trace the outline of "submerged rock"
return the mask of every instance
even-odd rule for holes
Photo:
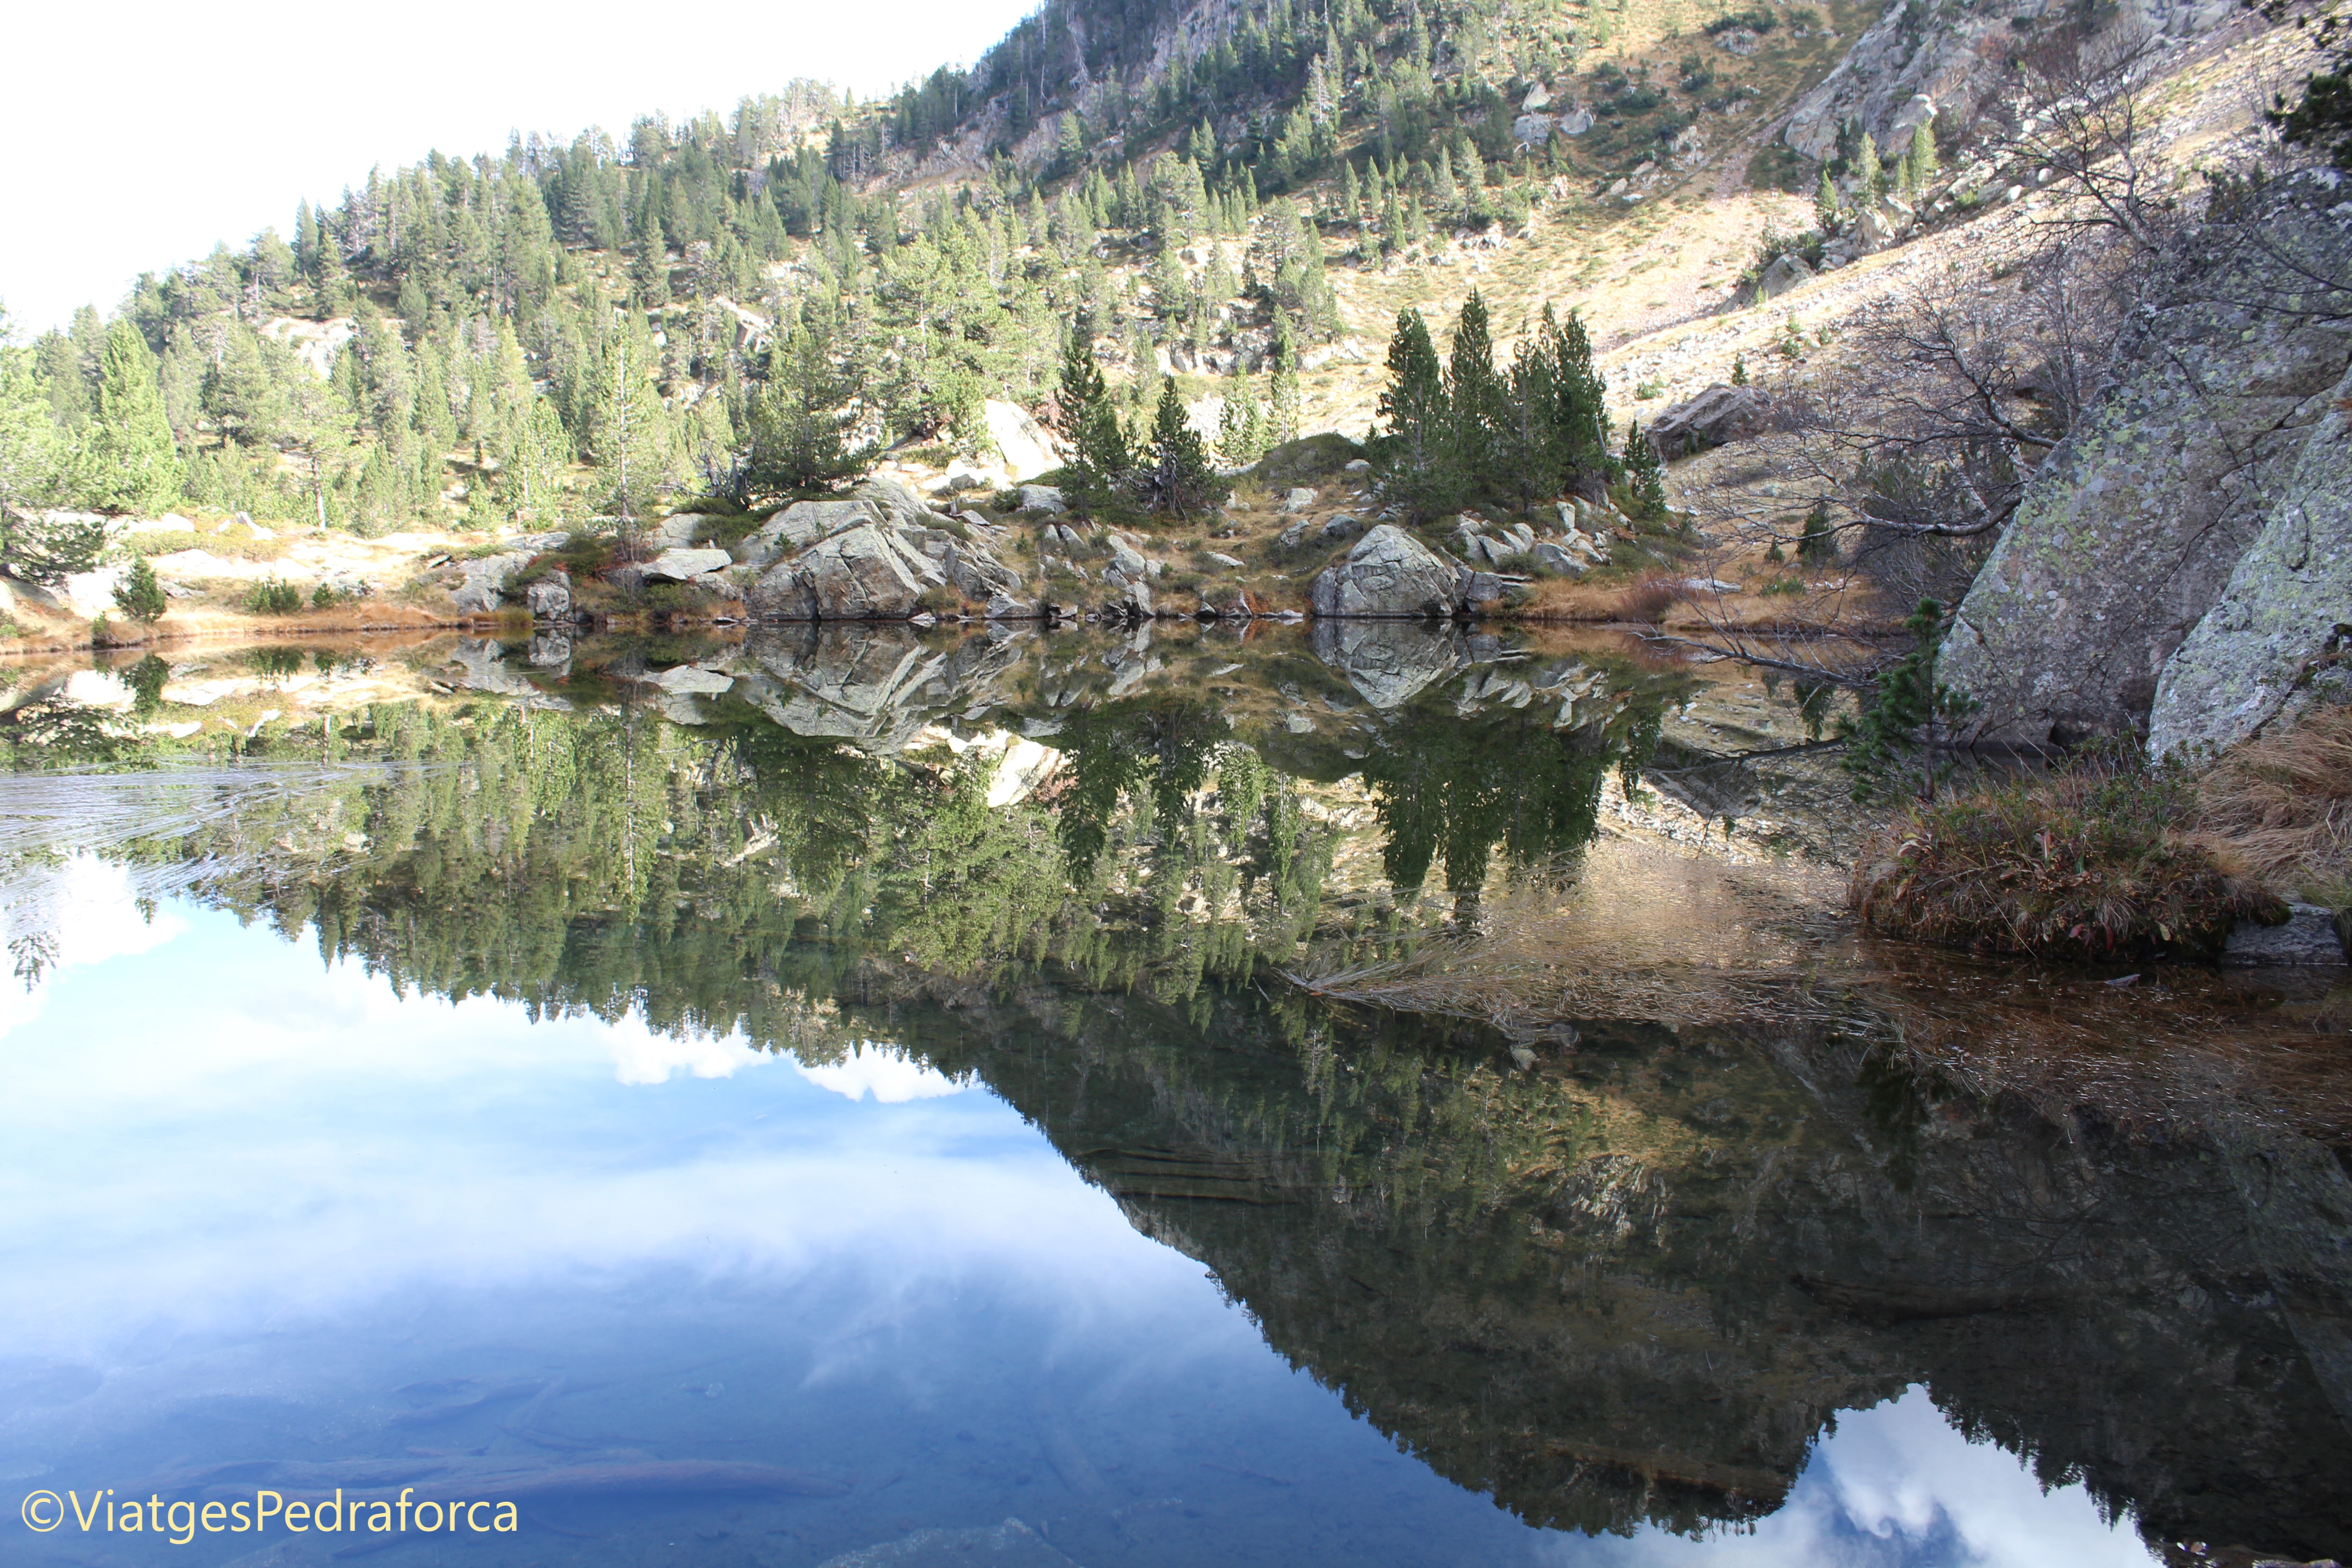
[[[2336,911],[2316,905],[2293,904],[2285,923],[2273,927],[2242,922],[2231,932],[2221,953],[2223,967],[2288,967],[2343,964],[2347,961],[2347,946],[2339,933]]]

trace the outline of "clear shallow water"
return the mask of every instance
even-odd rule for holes
[[[1885,1048],[1918,1017],[1863,994],[1796,1008],[1625,985],[1617,1010],[1504,1029],[1323,1004],[1279,977],[1382,957],[1475,891],[1507,916],[1514,875],[1569,849],[1610,921],[1578,962],[1633,965],[1642,932],[1701,931],[1664,882],[1618,879],[1595,811],[1660,711],[1641,671],[1544,668],[1522,685],[1633,697],[1581,729],[1535,721],[1492,666],[1408,646],[1428,680],[1383,705],[1314,694],[1304,647],[1281,647],[1213,721],[1153,700],[1143,662],[966,660],[987,689],[937,675],[869,706],[857,746],[807,720],[828,672],[759,708],[590,706],[647,674],[572,676],[568,710],[525,686],[446,721],[350,717],[215,772],[4,780],[9,938],[22,984],[0,986],[0,1475],[8,1489],[170,1500],[520,1497],[513,1532],[139,1535],[0,1521],[0,1562],[318,1563],[2105,1563],[2151,1561],[2143,1535],[2326,1551],[2346,1538],[2341,1166],[2321,1141],[2222,1118],[2139,1132],[1922,1079]],[[1037,759],[983,732],[998,722],[1052,742],[1063,763],[1008,790],[1002,770]],[[929,742],[910,715],[971,713],[983,696],[1003,709]],[[1081,663],[1129,686],[1067,700]]]

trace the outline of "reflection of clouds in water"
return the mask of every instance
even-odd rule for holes
[[[26,1353],[97,1355],[142,1329],[243,1336],[262,1322],[357,1325],[410,1292],[594,1292],[616,1279],[732,1280],[754,1289],[860,1266],[894,1289],[910,1282],[987,1279],[1066,1319],[1123,1321],[1164,1312],[1197,1285],[1197,1267],[1133,1232],[1112,1201],[1082,1180],[1004,1105],[877,1045],[806,1076],[735,1071],[763,1058],[739,1037],[679,1039],[581,1015],[531,1020],[515,1001],[399,996],[384,978],[206,913],[125,984],[66,984],[0,1058],[0,1175],[18,1200],[1,1215],[0,1341]],[[79,961],[163,941],[184,922],[138,923],[118,874],[79,907],[110,913],[110,925],[77,915],[68,951]],[[1128,1300],[1113,1282],[1144,1285],[1149,1300]],[[694,1081],[734,1075],[722,1092]]]
[[[972,1086],[968,1079],[955,1079],[915,1061],[899,1048],[872,1041],[862,1041],[843,1060],[816,1067],[800,1066],[799,1071],[807,1080],[855,1101],[870,1095],[878,1103],[896,1104],[959,1094]]]
[[[1627,1542],[1563,1535],[1546,1543],[1546,1562],[1582,1568],[2137,1568],[2155,1560],[2126,1521],[2105,1524],[2089,1493],[2078,1484],[2045,1491],[2024,1462],[1992,1443],[1972,1444],[1937,1410],[1924,1387],[1916,1386],[1894,1402],[1839,1416],[1836,1434],[1822,1439],[1786,1504],[1747,1533],[1692,1542],[1653,1530]]]
[[[616,1080],[625,1085],[640,1086],[664,1083],[679,1069],[704,1079],[730,1078],[740,1068],[770,1058],[755,1049],[736,1031],[722,1037],[688,1030],[676,1034],[653,1032],[633,1015],[609,1026],[605,1038],[614,1064]]]
[[[187,926],[176,915],[160,911],[152,922],[141,914],[127,868],[88,854],[75,854],[57,867],[19,868],[0,895],[0,933],[9,945],[12,969],[20,973],[37,952],[42,975],[29,984],[14,973],[0,979],[0,1038],[30,1022],[43,1011],[51,984],[64,973],[151,950],[181,935]]]

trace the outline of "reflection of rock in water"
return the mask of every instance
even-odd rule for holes
[[[1316,657],[1344,676],[1370,706],[1383,710],[1400,707],[1430,686],[1465,668],[1472,661],[1464,636],[1449,623],[1391,620],[1325,620],[1314,622],[1310,637]]]
[[[926,725],[950,714],[967,714],[1003,700],[1002,680],[1023,658],[1026,638],[1018,634],[969,637],[945,647],[928,643],[913,627],[887,625],[812,623],[762,633],[750,643],[736,666],[746,670],[734,689],[795,735],[848,740],[876,752],[896,752]]]
[[[1529,1522],[1598,1531],[1653,1522],[1686,1531],[1777,1508],[1826,1417],[1927,1382],[1948,1415],[2031,1459],[2046,1480],[2078,1475],[2110,1506],[2134,1506],[2151,1537],[2251,1542],[2318,1556],[2352,1542],[2352,1509],[2336,1479],[2352,1471],[2352,1436],[2311,1374],[2342,1322],[2341,1282],[2309,1254],[2341,1243],[2347,1184],[2325,1154],[2305,1161],[2252,1226],[2242,1186],[2251,1155],[2051,1122],[2013,1108],[1939,1100],[1853,1045],[1822,1034],[1588,1025],[1574,1053],[1525,1072],[1493,1042],[1451,1042],[1431,1026],[1283,1019],[1224,1000],[1197,1021],[1123,1000],[1118,1016],[1076,1015],[1045,1049],[1036,1027],[1061,1002],[993,1011],[970,1000],[914,1031],[945,1071],[977,1070],[1109,1191],[1139,1228],[1206,1263],[1279,1351],[1453,1481],[1486,1490]]]

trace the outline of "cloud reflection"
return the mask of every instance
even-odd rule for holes
[[[913,1060],[902,1049],[878,1042],[861,1041],[843,1061],[814,1066],[799,1066],[799,1074],[809,1081],[855,1101],[870,1095],[877,1103],[898,1104],[959,1094],[971,1087],[971,1080],[953,1079]]]
[[[1926,1388],[1916,1385],[1894,1402],[1839,1415],[1835,1433],[1822,1438],[1785,1505],[1748,1531],[1695,1542],[1652,1530],[1626,1542],[1562,1536],[1549,1543],[1546,1562],[1580,1568],[2143,1568],[2156,1560],[2130,1528],[2108,1524],[2086,1489],[2077,1484],[2044,1490],[2025,1461],[1990,1443],[1973,1444],[1937,1410]]]

